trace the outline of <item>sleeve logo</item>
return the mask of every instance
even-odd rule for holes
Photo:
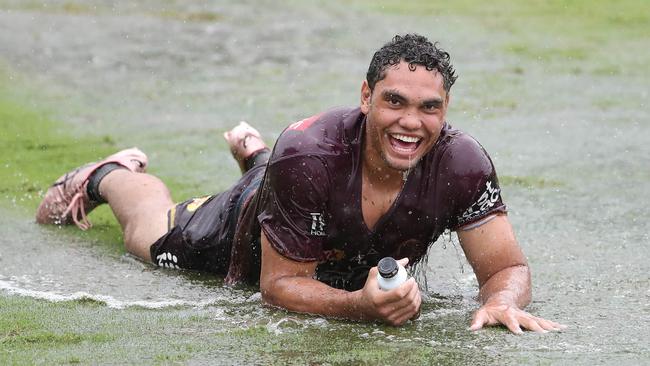
[[[474,204],[465,211],[459,221],[462,223],[468,221],[477,217],[481,215],[493,207],[499,198],[500,193],[500,189],[492,186],[492,182],[488,181],[486,184],[486,189]]]
[[[314,236],[326,236],[325,229],[326,231],[326,224],[323,218],[321,213],[310,213],[310,214],[312,218],[310,234]]]
[[[307,118],[291,124],[287,129],[292,130],[303,131],[312,125],[322,114],[323,113],[321,113],[308,118]]]

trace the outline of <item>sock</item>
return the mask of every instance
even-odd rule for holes
[[[99,185],[102,179],[108,174],[113,171],[117,169],[127,169],[127,168],[117,163],[108,163],[101,166],[92,173],[89,178],[87,186],[87,193],[91,201],[102,203],[106,202],[99,192]]]
[[[264,148],[255,152],[244,161],[245,170],[247,171],[254,167],[258,165],[266,164],[268,161],[271,153],[269,148]]]

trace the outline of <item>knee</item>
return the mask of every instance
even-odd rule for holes
[[[124,239],[125,249],[131,254],[147,262],[152,262],[150,251],[151,247],[161,235],[156,236],[151,234],[149,234],[138,228],[130,228],[126,227],[124,231]]]

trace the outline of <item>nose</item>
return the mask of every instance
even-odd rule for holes
[[[399,120],[399,125],[407,130],[414,130],[420,127],[422,123],[420,117],[418,113],[411,110],[406,110]]]

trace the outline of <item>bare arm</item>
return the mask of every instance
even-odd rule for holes
[[[401,325],[411,318],[417,315],[420,305],[420,293],[417,285],[412,278],[397,289],[386,292],[380,290],[376,281],[377,271],[375,267],[371,269],[363,289],[351,292],[330,287],[313,278],[317,262],[304,263],[291,260],[278,253],[270,244],[263,232],[261,236],[262,250],[262,263],[260,277],[260,288],[263,300],[268,304],[284,308],[288,310],[356,320],[381,320],[393,325]],[[406,259],[401,264],[407,264]]]
[[[522,308],[529,304],[531,297],[531,287],[530,274],[526,260],[516,240],[507,216],[498,214],[494,219],[476,228],[465,231],[458,231],[458,235],[467,258],[473,268],[480,287],[479,298],[484,303],[493,298],[503,298]]]
[[[514,333],[521,333],[523,328],[539,332],[564,328],[560,324],[530,315],[522,310],[531,300],[531,277],[527,262],[517,242],[507,216],[498,214],[495,218],[478,227],[466,231],[462,230],[458,231],[460,241],[467,258],[473,268],[479,284],[479,297],[483,305],[475,314],[472,324],[471,329],[476,330],[486,325],[504,324]]]

